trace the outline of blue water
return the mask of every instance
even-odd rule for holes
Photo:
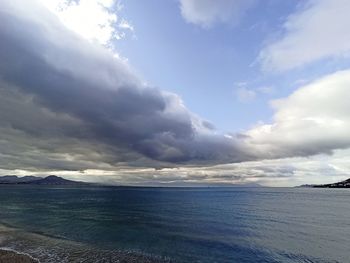
[[[137,262],[167,261],[182,262],[350,262],[350,189],[274,188],[119,188],[107,187],[85,188],[69,188],[29,186],[0,186],[0,231],[0,246],[21,250],[38,258],[43,262],[115,262],[120,255],[144,255]]]

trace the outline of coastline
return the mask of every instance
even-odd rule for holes
[[[0,224],[0,263],[29,263],[52,262],[62,262],[66,263],[71,262],[111,262],[130,263],[134,262],[147,263],[167,263],[176,262],[169,259],[160,257],[156,255],[145,254],[139,251],[127,250],[116,250],[102,249],[78,242],[52,237],[36,233],[30,232],[1,223]]]
[[[39,263],[39,261],[35,259],[28,255],[24,254],[12,250],[2,249],[4,248],[0,249],[0,262],[3,263]]]

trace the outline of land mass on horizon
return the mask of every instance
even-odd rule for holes
[[[79,181],[68,180],[54,175],[50,175],[46,177],[42,177],[30,176],[19,177],[14,175],[10,175],[8,176],[4,176],[0,177],[0,184],[12,184],[33,185],[89,185],[90,183],[83,182]]]
[[[298,186],[301,187],[320,188],[350,188],[350,178],[343,181],[334,183],[326,184],[309,184]]]
[[[27,176],[21,177],[14,175],[7,175],[5,176],[0,176],[0,185],[52,185],[81,186],[89,186],[93,185],[104,186],[129,187],[151,187],[153,186],[131,185],[105,185],[98,183],[94,183],[70,180],[54,175],[50,175],[46,177],[31,176]],[[205,185],[191,186],[194,187],[250,187],[248,188],[255,187],[262,187],[262,185],[255,183],[241,183],[239,184],[221,184]],[[152,187],[184,187],[182,186],[162,186],[156,185]]]

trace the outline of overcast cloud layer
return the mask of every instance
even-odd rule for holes
[[[186,109],[181,100],[177,95],[144,85],[133,73],[125,62],[113,56],[110,52],[98,46],[91,44],[65,29],[54,16],[32,1],[26,2],[28,6],[13,0],[2,1],[0,21],[0,47],[1,97],[3,108],[8,100],[18,104],[16,116],[10,109],[12,102],[8,105],[9,110],[3,112],[7,120],[2,122],[2,128],[7,130],[10,135],[22,136],[32,148],[36,141],[35,149],[21,150],[21,159],[25,161],[30,154],[42,152],[42,143],[48,152],[66,154],[65,162],[71,159],[75,149],[69,141],[73,140],[81,155],[84,148],[89,152],[89,148],[108,149],[108,157],[104,158],[102,153],[96,154],[103,161],[113,165],[121,161],[133,162],[137,159],[154,160],[153,166],[159,162],[178,163],[207,163],[236,162],[250,159],[243,149],[242,143],[234,136],[228,137],[217,133],[211,124],[197,117]],[[55,162],[42,162],[41,166],[45,165],[49,168],[59,165],[55,157]],[[17,144],[20,138],[8,138],[2,143]],[[57,148],[52,145],[52,140],[61,146]],[[75,162],[82,160],[72,160],[75,166],[80,166]],[[16,147],[25,147],[25,142]],[[146,160],[139,163],[145,166]],[[25,117],[25,123],[20,119]],[[38,166],[36,161],[33,168]]]
[[[350,171],[344,164],[350,144],[350,125],[348,95],[350,87],[350,70],[339,71],[297,88],[290,96],[271,102],[275,112],[272,123],[260,124],[245,132],[224,134],[216,130],[214,125],[189,111],[179,96],[148,85],[134,73],[130,65],[108,49],[95,43],[95,36],[99,36],[100,42],[106,46],[112,37],[111,32],[102,37],[98,32],[87,40],[76,30],[71,31],[39,1],[0,0],[0,173],[31,174],[49,170],[59,174],[69,172],[68,177],[128,183],[151,184],[155,182],[162,184],[212,184],[236,182],[283,181],[294,177],[297,183],[300,170],[305,174],[315,174],[322,168],[341,178]],[[307,53],[308,48],[295,41],[301,35],[308,34],[308,25],[312,26],[323,16],[319,8],[325,2],[321,1],[317,5],[313,2],[302,13],[289,17],[287,37],[261,51],[261,57],[264,65],[273,68],[288,69],[325,56],[344,54],[348,51],[347,40],[331,54],[326,43],[321,42],[321,46],[313,56],[303,60],[290,62],[289,57],[301,57],[294,54]],[[199,2],[181,0],[182,15],[190,22],[206,27],[218,22],[226,22],[245,11],[252,2],[230,1],[215,1],[208,1],[196,8]],[[336,165],[329,162],[320,168],[318,160],[306,161],[302,157],[330,155],[335,152],[340,160]],[[242,99],[258,96],[242,89]],[[311,18],[305,23],[306,29],[299,25],[308,13]],[[332,10],[338,10],[336,4]]]

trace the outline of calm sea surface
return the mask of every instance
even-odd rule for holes
[[[13,249],[30,254],[44,262],[115,262],[119,259],[124,262],[350,262],[350,189],[257,188],[129,188],[98,187],[94,188],[73,188],[26,186],[4,186],[0,187],[0,246]]]

